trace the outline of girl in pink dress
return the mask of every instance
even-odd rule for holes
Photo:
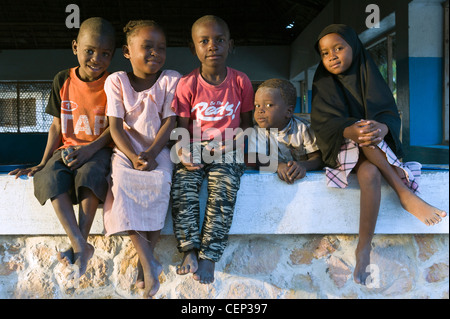
[[[170,159],[170,154],[167,144],[172,130],[175,126],[175,114],[172,110],[171,106],[175,89],[181,74],[175,71],[167,70],[161,71],[166,57],[166,39],[161,27],[151,20],[129,21],[125,28],[127,43],[123,48],[124,56],[131,61],[133,72],[128,73],[121,71],[110,75],[105,82],[105,90],[107,97],[107,111],[112,137],[116,145],[112,156],[111,171],[112,186],[104,205],[104,224],[107,236],[123,232],[128,233],[137,251],[139,258],[137,287],[145,289],[143,297],[153,297],[160,287],[158,278],[163,268],[153,254],[154,248],[163,227],[169,203],[173,165]]]

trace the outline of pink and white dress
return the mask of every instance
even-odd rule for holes
[[[156,169],[151,171],[141,171],[134,169],[132,164],[125,154],[115,147],[111,159],[111,186],[104,204],[104,222],[105,232],[107,236],[131,230],[138,231],[155,231],[163,228],[169,204],[173,165],[170,158],[170,150],[165,146],[156,158],[158,165]],[[106,81],[104,89],[107,96],[107,115],[123,119],[124,123],[124,130],[137,154],[148,149],[153,142],[160,128],[162,120],[168,117],[177,115],[173,112],[172,103],[176,87],[181,76],[178,72],[164,69],[154,85],[145,91],[137,92],[132,87],[126,72],[120,71],[109,76]]]

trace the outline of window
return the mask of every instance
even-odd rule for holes
[[[367,46],[367,50],[371,55],[374,61],[378,67],[384,79],[390,88],[396,102],[397,102],[397,74],[396,61],[394,57],[394,53],[396,48],[396,40],[395,33],[390,33],[392,34],[385,35],[373,42]],[[403,124],[400,129],[400,139],[402,142],[403,132]],[[399,109],[400,118],[402,118],[402,113]]]
[[[36,111],[36,100],[33,98],[24,99],[10,98],[0,99],[0,127],[4,127],[6,128],[11,127],[18,128],[22,126],[36,126],[36,118],[34,115]]]
[[[301,81],[300,82],[300,97],[301,109],[301,113],[309,113],[309,108],[308,93],[307,84],[305,80]]]
[[[0,133],[29,133],[48,132],[50,126],[52,121],[52,116],[45,113],[45,108],[47,104],[51,89],[52,82],[2,82],[0,84]]]
[[[367,50],[368,50],[374,60],[385,80],[388,84],[393,94],[396,101],[397,100],[396,61],[394,57],[395,47],[396,43],[395,39],[395,35],[394,33],[383,37],[383,38],[368,46]]]

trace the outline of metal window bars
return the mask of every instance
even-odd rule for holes
[[[0,81],[0,133],[33,133],[48,132],[50,126],[52,122],[52,116],[45,113],[45,108],[47,104],[51,90],[52,85],[52,81]]]

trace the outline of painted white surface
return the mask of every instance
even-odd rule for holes
[[[414,0],[409,5],[409,38],[411,39],[409,42],[409,57],[442,57],[443,53],[444,32],[443,19],[444,11],[442,5],[443,0]]]
[[[326,188],[324,174],[320,172],[309,172],[306,178],[291,185],[281,182],[276,175],[246,173],[242,178],[230,234],[357,234],[359,219],[359,187],[355,176],[351,176],[350,186],[346,189]],[[33,179],[24,180],[3,174],[0,177],[0,235],[52,235],[65,234],[57,219],[50,202],[41,207],[33,195]],[[400,207],[399,201],[391,188],[385,183],[382,188],[382,200],[376,229],[376,233],[382,234],[449,233],[449,218],[445,218],[443,222],[433,227],[427,227]],[[449,207],[449,174],[447,169],[440,171],[423,171],[420,183],[422,192],[420,196],[432,205],[448,211]],[[99,207],[91,232],[93,234],[103,234],[102,209]],[[162,234],[173,234],[170,210]],[[204,183],[201,193],[201,209],[204,210],[206,197],[206,184]]]

